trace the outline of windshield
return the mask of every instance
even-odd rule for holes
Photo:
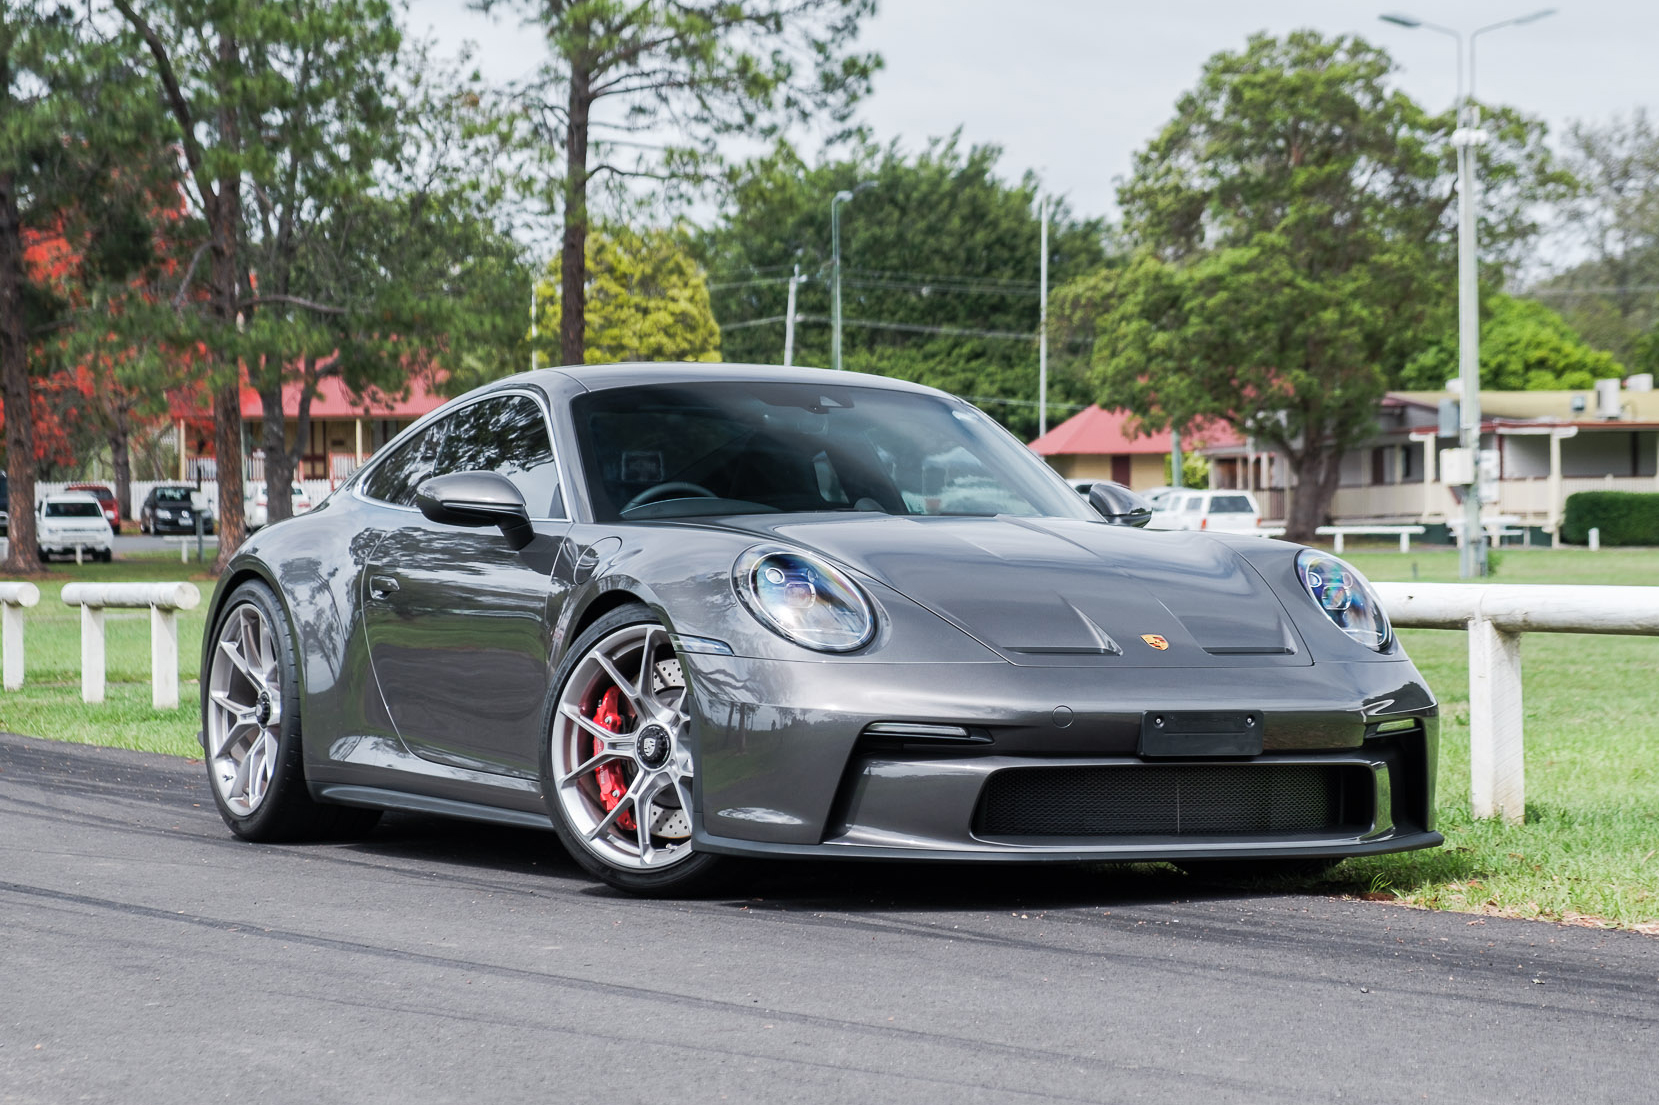
[[[47,502],[45,509],[45,517],[70,518],[102,518],[102,510],[97,502]]]
[[[162,488],[156,490],[155,494],[157,503],[174,504],[190,504],[192,494],[189,489],[171,488]]]
[[[572,404],[596,516],[603,521],[764,512],[873,511],[905,515],[1007,515],[1094,518],[1082,499],[1032,454],[968,404],[936,396],[874,388],[747,382],[711,382],[610,389],[581,396]]]

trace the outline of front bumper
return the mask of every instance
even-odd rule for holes
[[[1338,857],[1432,846],[1442,842],[1433,825],[1438,706],[1409,661],[1318,664],[1300,668],[1111,671],[1106,665],[1035,669],[1000,663],[932,665],[773,661],[682,653],[695,704],[694,737],[699,750],[694,841],[699,850],[726,854],[952,860],[1167,860],[1237,857]],[[1142,714],[1149,710],[1261,710],[1265,743],[1260,756],[1150,758],[1138,754]],[[965,740],[905,740],[866,732],[875,721],[960,725],[972,735]]]

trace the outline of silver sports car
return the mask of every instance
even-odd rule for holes
[[[388,808],[553,829],[588,872],[632,893],[686,893],[747,855],[994,861],[1244,860],[1310,864],[1440,843],[1433,822],[1438,707],[1359,572],[1321,551],[1242,535],[1145,532],[1146,506],[1121,486],[1098,484],[1087,501],[978,409],[936,390],[887,379],[801,368],[642,364],[542,370],[477,389],[412,425],[314,511],[259,532],[235,556],[212,598],[202,663],[203,746],[217,804],[234,834],[259,841],[367,831]]]

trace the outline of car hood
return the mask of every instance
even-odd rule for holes
[[[1079,520],[996,517],[903,517],[863,513],[832,516],[744,516],[724,520],[732,528],[819,551],[932,611],[1017,664],[1029,666],[1250,666],[1305,665],[1313,662],[1277,596],[1252,566],[1226,545],[1194,533],[1155,533]]]

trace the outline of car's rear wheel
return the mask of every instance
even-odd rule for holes
[[[544,792],[554,824],[571,855],[586,870],[615,887],[636,894],[676,895],[708,890],[722,865],[718,857],[692,851],[692,802],[696,757],[690,743],[690,690],[666,630],[644,606],[630,605],[605,614],[582,634],[555,675],[543,758]]]
[[[357,834],[368,830],[379,819],[381,811],[320,804],[311,799],[304,779],[296,647],[275,595],[264,583],[249,581],[230,595],[212,629],[212,649],[202,683],[206,763],[217,807],[233,834],[250,841],[270,842]]]

